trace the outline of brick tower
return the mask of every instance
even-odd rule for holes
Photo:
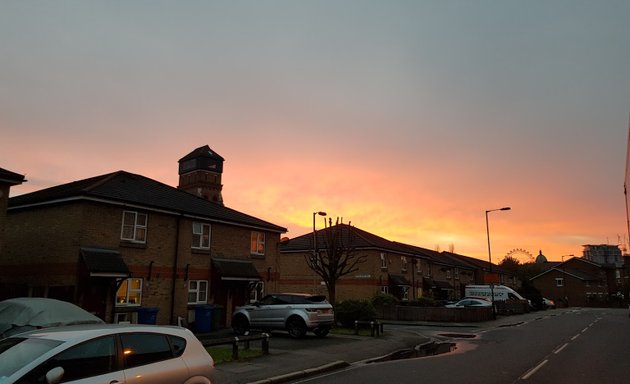
[[[224,159],[206,145],[196,149],[178,161],[179,165],[179,184],[178,189],[180,189],[215,203],[223,205],[221,179]]]

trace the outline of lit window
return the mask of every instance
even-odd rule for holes
[[[201,249],[210,249],[210,225],[202,223],[194,222],[193,225],[193,231],[192,248]]]
[[[193,304],[206,303],[207,301],[208,281],[204,280],[190,280],[188,286],[188,304]]]
[[[251,254],[258,255],[264,255],[265,253],[265,234],[261,232],[252,231],[251,236],[251,241],[250,250]]]
[[[119,288],[117,292],[116,299],[116,305],[124,306],[125,305],[141,305],[142,291],[142,279],[138,278],[130,278],[122,281],[122,283]]]
[[[147,222],[147,215],[145,214],[132,211],[124,211],[123,216],[121,234],[121,239],[123,240],[142,243],[146,242]]]

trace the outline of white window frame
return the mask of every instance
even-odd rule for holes
[[[452,278],[452,272],[450,268],[446,270],[446,279],[451,280]]]
[[[388,268],[387,263],[387,259],[385,253],[380,253],[381,267],[381,269],[386,269]]]
[[[556,287],[564,287],[564,278],[562,277],[557,277],[559,278],[555,278],[556,283]]]
[[[206,250],[210,248],[211,228],[210,224],[198,222],[192,222],[192,249],[202,249]]]
[[[389,286],[388,286],[385,285],[380,287],[380,290],[382,294],[389,294]]]
[[[126,291],[123,299],[122,300],[116,291],[116,306],[140,306],[142,303],[142,296],[143,278],[126,278]],[[130,302],[130,297],[136,297],[138,298],[137,302]],[[132,282],[139,282],[139,288],[134,288]],[[120,286],[119,290],[123,287],[124,283]]]
[[[263,281],[256,281],[252,286],[250,292],[249,302],[252,303],[256,302],[265,296],[265,285]]]
[[[189,280],[188,285],[188,304],[203,304],[207,303],[208,291],[208,280]],[[195,300],[192,302],[190,298],[191,294],[195,294]]]
[[[148,215],[144,213],[140,213],[136,211],[129,211],[125,210],[122,214],[121,237],[120,235],[121,240],[139,243],[146,243],[148,222]],[[130,231],[131,235],[125,233]]]
[[[265,233],[258,231],[252,231],[250,241],[250,253],[253,255],[265,255]]]
[[[407,270],[407,258],[405,256],[401,256],[401,272],[406,272]]]

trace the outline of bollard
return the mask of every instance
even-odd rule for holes
[[[269,334],[265,333],[263,334],[264,338],[262,342],[262,350],[263,354],[268,355],[269,353]]]
[[[375,331],[374,322],[372,321],[370,321],[371,335],[371,337],[374,337],[375,335]]]
[[[239,339],[238,337],[234,337],[234,339],[232,347],[232,359],[234,360],[238,360],[238,343]]]
[[[358,335],[359,334],[358,325],[358,320],[355,320],[355,335]]]

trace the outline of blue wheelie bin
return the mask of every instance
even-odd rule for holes
[[[195,333],[209,333],[212,329],[212,313],[214,306],[207,304],[195,306]]]

